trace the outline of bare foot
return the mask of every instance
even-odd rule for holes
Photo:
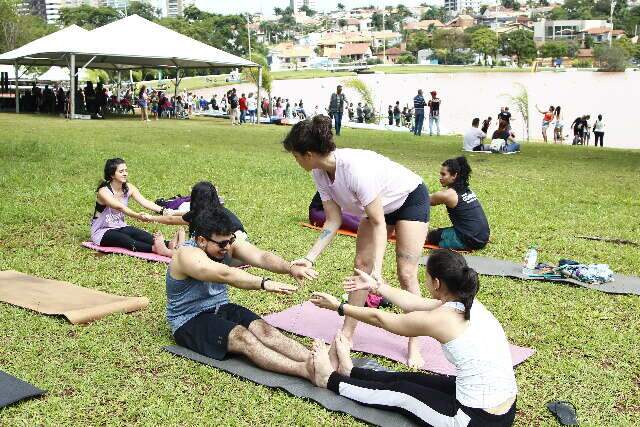
[[[421,354],[421,346],[419,341],[417,337],[409,338],[408,347],[408,352],[409,356],[408,359],[407,364],[410,368],[417,369],[423,369],[424,364],[424,360]]]
[[[310,382],[315,383],[315,371],[313,353],[309,352],[308,358],[304,361],[306,370],[307,372],[307,378]]]
[[[329,353],[330,360],[334,370],[338,370],[340,364],[339,357],[336,346],[336,342],[334,338],[334,342],[332,342]],[[345,343],[344,345],[350,350],[352,347],[352,340],[344,335],[342,331],[338,331],[336,335],[336,339],[340,335]]]
[[[180,227],[177,231],[173,238],[169,243],[168,248],[172,250],[176,249],[179,247],[184,243],[186,234],[184,228]]]
[[[335,347],[339,363],[337,371],[342,375],[348,377],[351,375],[351,371],[353,367],[353,363],[351,357],[350,358],[351,342],[340,332],[338,332],[335,338]]]
[[[312,350],[314,366],[314,379],[313,383],[317,386],[323,388],[327,387],[328,380],[331,374],[334,370],[331,365],[327,348],[323,340],[314,340],[314,342]]]
[[[152,251],[157,254],[169,257],[172,257],[173,253],[166,245],[164,241],[164,235],[160,232],[158,232],[153,235],[154,242],[152,246]]]

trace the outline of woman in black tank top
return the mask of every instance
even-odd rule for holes
[[[431,195],[430,202],[431,206],[442,204],[446,206],[449,217],[452,223],[451,227],[441,228],[429,231],[427,242],[445,248],[464,250],[481,249],[489,242],[490,230],[486,216],[476,195],[469,187],[469,177],[472,171],[465,156],[446,160],[442,165],[440,173],[440,182],[444,189]]]

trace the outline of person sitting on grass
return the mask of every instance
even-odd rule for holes
[[[91,224],[91,239],[97,245],[108,247],[121,247],[132,251],[154,253],[165,256],[172,256],[172,249],[184,241],[184,231],[180,229],[171,242],[165,242],[162,233],[151,234],[138,228],[126,225],[125,215],[144,221],[147,220],[144,213],[135,212],[128,207],[129,198],[133,198],[138,204],[145,208],[160,214],[164,213],[164,208],[146,199],[134,185],[128,182],[128,171],[125,161],[120,158],[114,158],[106,161],[104,169],[104,179],[97,188],[97,198],[93,218]]]
[[[440,247],[461,250],[481,249],[489,242],[490,228],[484,211],[476,195],[469,187],[469,177],[472,171],[465,156],[449,159],[442,163],[439,180],[444,189],[431,195],[429,205],[434,206],[442,204],[446,206],[448,214],[453,226],[431,230],[428,234],[426,242]]]
[[[478,130],[480,119],[475,117],[472,121],[472,126],[465,134],[463,138],[463,151],[484,151],[484,146],[481,141],[486,137],[486,133],[479,129]]]
[[[498,129],[493,133],[492,138],[492,142],[490,146],[491,151],[496,152],[513,152],[520,151],[520,144],[515,141],[515,135],[513,131],[509,130],[509,124],[501,119],[498,125]]]
[[[337,335],[335,341],[338,357],[338,367],[332,366],[325,343],[318,339],[313,344],[314,383],[361,404],[395,411],[409,416],[422,425],[445,426],[511,426],[515,420],[518,389],[513,369],[509,345],[502,326],[489,310],[475,298],[479,288],[478,274],[468,266],[463,256],[449,250],[435,250],[427,261],[426,287],[431,295],[429,299],[395,288],[358,270],[354,276],[345,280],[345,289],[349,292],[365,289],[383,296],[407,313],[399,314],[342,303],[335,297],[322,293],[314,293],[311,300],[317,306],[336,311],[395,334],[408,337],[429,336],[440,342],[445,357],[456,367],[456,376],[445,376],[419,372],[386,372],[354,367],[349,352],[349,344],[342,335]]]
[[[246,241],[237,239],[233,233],[235,226],[225,211],[205,209],[193,220],[195,235],[176,251],[166,273],[167,319],[177,344],[208,357],[221,360],[229,353],[243,355],[262,369],[312,379],[312,364],[309,350],[296,341],[285,336],[247,308],[230,302],[227,287],[231,286],[245,290],[260,290],[288,295],[296,291],[296,286],[257,276],[243,270],[229,266],[230,260],[235,257],[252,266],[276,273],[289,275],[301,283],[306,279],[316,279],[317,273],[313,269],[291,263],[272,253],[261,250]]]

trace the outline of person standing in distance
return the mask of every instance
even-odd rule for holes
[[[335,132],[338,137],[341,131],[341,125],[342,117],[345,107],[349,104],[347,104],[345,95],[342,92],[342,85],[337,85],[336,92],[332,94],[330,99],[329,114],[333,117],[335,125]]]
[[[441,100],[437,96],[437,91],[431,91],[432,98],[428,101],[428,105],[430,109],[429,120],[429,132],[430,136],[433,136],[433,125],[435,124],[437,128],[437,135],[440,136],[440,128],[439,124],[440,120],[440,108]]]

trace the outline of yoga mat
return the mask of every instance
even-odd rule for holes
[[[124,297],[78,286],[65,282],[40,278],[9,270],[0,272],[0,301],[36,311],[40,313],[51,315],[63,315],[73,324],[81,324],[100,319],[112,313],[128,313],[146,308],[150,301],[144,297]]]
[[[263,370],[244,358],[238,357],[231,357],[221,361],[204,356],[179,346],[168,346],[163,349],[174,355],[183,357],[224,371],[237,376],[271,388],[280,388],[297,397],[311,399],[330,411],[346,413],[358,419],[374,425],[394,427],[408,427],[417,425],[408,418],[397,413],[364,406],[344,397],[338,395],[329,390],[317,387],[305,379]],[[354,359],[354,366],[363,367],[371,369],[384,369],[374,361],[369,359]]]
[[[339,229],[336,234],[352,237],[356,237],[357,233],[347,230]],[[300,222],[301,226],[308,228],[318,231],[322,230],[322,227],[318,227],[308,223]],[[436,245],[426,243],[423,246],[423,248],[428,249],[441,249]],[[393,238],[388,239],[389,242],[395,243],[395,238],[391,237]],[[455,252],[466,253],[469,251],[464,251],[457,250]]]
[[[130,256],[142,259],[149,261],[160,262],[164,263],[169,264],[172,258],[153,253],[149,253],[132,251],[123,248],[115,247],[105,247],[97,245],[89,241],[87,241],[80,244],[84,247],[98,252],[110,254],[118,254]]]
[[[12,376],[0,370],[0,408],[2,408],[25,399],[40,396],[47,392],[38,388],[37,388],[30,384]]]
[[[343,320],[335,311],[318,308],[310,302],[306,302],[283,311],[265,316],[264,320],[278,328],[299,335],[315,338],[321,338],[328,342],[332,341],[336,332],[342,326]],[[357,327],[353,340],[353,350],[383,356],[401,363],[407,363],[407,345],[408,339],[376,327],[360,322]],[[428,337],[420,337],[422,348],[422,355],[425,361],[422,369],[441,374],[452,375],[457,374],[454,365],[447,361],[442,351],[441,346],[435,339]],[[534,349],[510,345],[513,366],[520,364],[534,353]]]
[[[614,274],[614,281],[602,284],[590,284],[569,278],[558,278],[528,277],[522,273],[522,265],[511,261],[502,260],[478,256],[464,255],[468,265],[482,275],[509,277],[517,278],[523,280],[535,280],[567,283],[591,289],[613,294],[631,294],[640,295],[640,277]],[[420,263],[426,265],[427,255],[421,259]]]
[[[481,151],[465,150],[461,150],[466,153],[471,153],[471,154],[475,153],[482,154],[505,154],[507,155],[520,153],[520,151],[508,152],[501,152],[495,153],[491,151]]]

